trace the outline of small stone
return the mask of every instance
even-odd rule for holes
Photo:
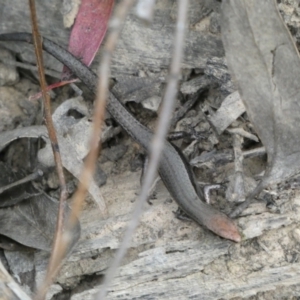
[[[154,97],[151,97],[143,101],[142,102],[142,106],[147,109],[152,111],[157,112],[159,108],[161,101],[162,100],[161,97],[157,96],[152,96]]]
[[[300,229],[299,228],[295,228],[292,233],[293,238],[298,242],[296,243],[300,243]]]
[[[13,62],[15,61],[14,57],[8,50],[1,48],[0,49],[0,86],[9,85],[13,85],[19,81],[19,76],[16,67],[11,65],[5,64],[6,60],[8,62]]]
[[[0,87],[0,92],[1,96],[0,101],[0,132],[8,130],[14,129],[24,122],[29,117],[24,113],[23,109],[20,105],[24,99],[24,95],[19,92],[15,89],[11,87]]]

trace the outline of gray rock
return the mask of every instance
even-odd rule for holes
[[[15,60],[14,61],[14,56],[7,50],[3,48],[0,48],[0,86],[9,85],[13,85],[18,82],[19,78],[19,75],[17,71],[15,66],[11,65]]]
[[[0,132],[13,129],[21,125],[29,125],[27,121],[31,118],[27,113],[26,109],[23,109],[22,104],[24,101],[26,102],[25,96],[15,89],[11,87],[0,87]]]

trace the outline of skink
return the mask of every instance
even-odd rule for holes
[[[171,195],[186,214],[199,224],[203,225],[216,234],[224,238],[238,242],[242,239],[234,222],[224,214],[200,200],[195,188],[190,170],[180,153],[166,140],[159,168],[159,173],[164,183]],[[107,110],[125,131],[147,151],[149,151],[153,134],[150,130],[135,119],[131,113],[117,99],[110,91],[107,103]],[[96,93],[98,79],[97,75],[66,50],[46,38],[43,38],[43,49],[57,59],[66,66],[94,93]],[[32,43],[32,35],[28,33],[9,33],[7,34],[0,34],[0,41],[18,41]]]

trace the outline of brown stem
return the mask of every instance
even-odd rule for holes
[[[42,48],[42,44],[40,35],[38,29],[35,2],[34,0],[29,0],[30,11],[31,15],[32,31],[35,51],[37,62],[39,78],[43,98],[44,108],[44,116],[47,129],[52,148],[53,153],[60,184],[60,191],[59,208],[56,227],[55,238],[54,236],[53,246],[49,263],[46,277],[45,281],[49,277],[52,272],[52,270],[55,266],[53,264],[54,259],[57,255],[59,250],[59,245],[61,241],[62,237],[63,224],[64,208],[64,203],[68,195],[63,170],[62,162],[60,154],[58,142],[53,123],[52,119],[50,98],[46,90],[47,86],[45,79],[43,63]],[[44,299],[46,292],[46,288],[42,293],[38,293],[35,299]]]

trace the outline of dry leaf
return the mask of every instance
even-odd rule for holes
[[[40,194],[42,195],[35,196],[23,201],[17,205],[7,208],[0,209],[0,234],[4,235],[26,246],[47,251],[51,251],[52,242],[56,227],[56,223],[58,212],[58,202],[49,197],[45,194]],[[71,249],[78,240],[80,236],[80,226],[78,221],[77,224],[72,231],[72,240],[69,249]],[[65,209],[65,221],[70,212],[70,208],[66,206]]]
[[[262,182],[262,186],[281,181],[300,171],[299,161],[300,157],[300,128],[299,123],[300,119],[299,94],[300,62],[298,53],[289,33],[279,14],[275,0],[227,0],[222,2],[222,34],[229,68],[237,83],[240,94],[245,105],[248,116],[266,149],[268,156],[268,167]]]
[[[114,0],[82,0],[70,37],[68,49],[72,54],[80,59],[85,65],[89,66],[92,62],[101,44],[107,30],[109,20],[112,10],[114,4]],[[64,66],[62,78],[68,80],[72,73],[67,67]]]

